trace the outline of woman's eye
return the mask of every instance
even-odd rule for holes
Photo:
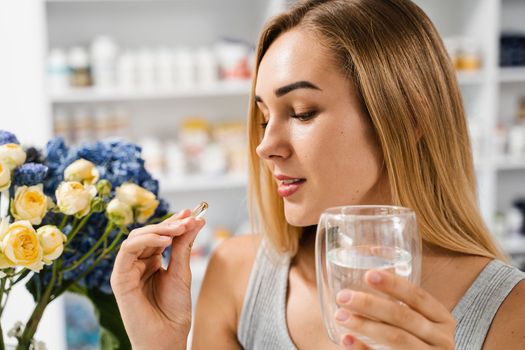
[[[310,111],[310,112],[295,114],[294,114],[290,117],[297,119],[301,121],[307,121],[311,119],[315,116],[317,112],[315,111]]]

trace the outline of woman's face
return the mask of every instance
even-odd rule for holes
[[[281,35],[269,48],[260,64],[256,86],[257,105],[264,115],[265,122],[261,127],[265,128],[263,139],[257,148],[257,153],[265,162],[273,174],[278,186],[278,194],[283,197],[286,219],[290,224],[301,227],[316,224],[322,211],[333,206],[359,204],[386,204],[390,203],[386,174],[381,169],[382,158],[370,124],[360,110],[355,90],[332,58],[329,51],[320,45],[316,37],[301,29],[295,29]]]

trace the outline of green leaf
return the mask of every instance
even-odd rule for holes
[[[131,349],[131,345],[123,324],[117,304],[114,295],[110,294],[106,294],[94,289],[89,289],[87,295],[94,305],[100,325],[103,330],[101,338],[101,350],[126,350]]]
[[[38,273],[34,273],[33,275],[25,285],[27,290],[30,292],[33,297],[33,299],[36,303],[40,298],[42,293],[42,282],[39,274]]]
[[[118,338],[105,328],[101,327],[101,350],[114,350],[119,349],[119,342]]]
[[[87,288],[77,283],[75,283],[70,286],[69,286],[67,290],[70,292],[71,292],[84,296],[88,297],[88,292]]]

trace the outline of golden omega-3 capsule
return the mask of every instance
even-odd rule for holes
[[[208,208],[208,203],[206,202],[201,202],[199,205],[192,210],[191,215],[192,216],[198,219],[199,219],[204,216]]]

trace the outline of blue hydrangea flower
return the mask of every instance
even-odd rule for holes
[[[45,164],[48,168],[44,182],[46,194],[54,198],[54,192],[63,178],[64,171],[67,166],[78,159],[82,158],[94,163],[99,171],[101,179],[107,179],[112,185],[112,197],[116,188],[126,182],[134,182],[158,196],[159,184],[144,167],[144,161],[141,156],[141,147],[121,140],[101,141],[74,148],[68,148],[63,139],[55,138],[47,144],[45,152],[46,157]],[[70,243],[62,256],[64,269],[79,260],[98,240],[105,230],[108,221],[104,213],[94,213],[89,219],[85,225]],[[109,282],[116,253],[113,253],[105,259],[78,283],[89,288],[95,288],[106,293],[112,293]],[[92,264],[94,260],[102,251],[102,245],[93,255],[77,268],[64,274],[63,277],[64,281],[76,279]],[[160,203],[151,219],[165,216],[168,212],[169,206],[167,202],[159,198]],[[63,214],[48,213],[42,223],[59,225],[63,218]],[[115,230],[108,235],[108,243],[113,241],[119,231]],[[69,236],[72,227],[68,223],[64,228],[63,233]],[[143,226],[139,224],[132,224],[127,229]],[[121,241],[126,238],[122,236]]]
[[[97,289],[104,293],[108,294],[112,294],[112,291],[110,283],[110,278],[114,263],[115,259],[114,255],[102,260],[97,267],[92,270],[86,277],[86,284],[87,288],[92,289]]]
[[[48,171],[48,167],[44,165],[40,164],[32,163],[26,163],[21,166],[15,170],[14,175],[14,181],[15,185],[22,186],[31,186],[43,183]]]
[[[9,143],[20,144],[16,136],[12,133],[4,130],[0,130],[0,145],[8,144]]]
[[[163,217],[169,213],[169,203],[165,200],[161,198],[159,200],[159,204],[154,214],[153,213],[153,217],[158,218]]]

